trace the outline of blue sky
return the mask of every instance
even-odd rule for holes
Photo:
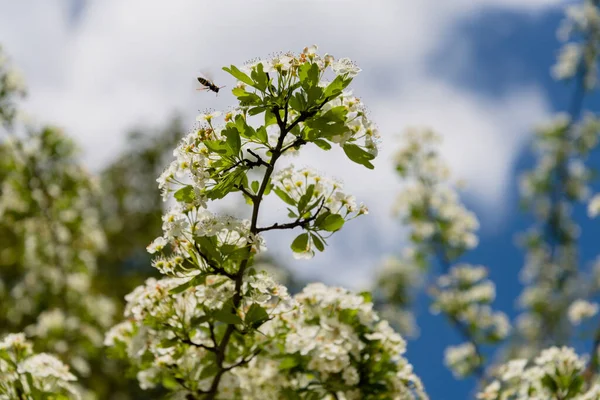
[[[290,237],[267,237],[269,248],[302,276],[359,289],[366,288],[380,258],[403,248],[402,230],[389,214],[393,199],[402,186],[392,172],[390,158],[398,144],[394,136],[409,125],[432,126],[446,138],[443,149],[456,177],[468,181],[465,202],[481,217],[481,244],[463,260],[488,266],[497,284],[497,307],[514,316],[515,298],[521,290],[517,278],[524,257],[514,243],[514,233],[529,226],[532,221],[518,210],[516,176],[534,162],[528,150],[531,127],[566,107],[571,89],[550,79],[549,71],[558,48],[555,32],[561,18],[560,1],[530,0],[444,0],[348,2],[232,2],[206,3],[178,2],[167,8],[156,2],[80,1],[0,1],[0,40],[25,74],[32,90],[26,108],[41,121],[56,122],[79,140],[85,151],[85,162],[95,171],[119,153],[125,130],[133,125],[164,123],[175,109],[185,113],[191,126],[199,109],[228,107],[234,100],[227,93],[216,98],[195,93],[194,76],[204,69],[212,70],[219,84],[232,84],[219,67],[282,50],[296,50],[317,42],[323,52],[354,58],[365,71],[356,79],[355,90],[370,109],[383,134],[383,148],[374,173],[349,164],[338,150],[326,154],[310,150],[306,156],[291,161],[298,165],[312,165],[345,181],[347,189],[370,206],[371,215],[346,226],[327,251],[309,262],[293,262],[287,249]],[[442,318],[428,315],[428,298],[421,296],[417,307],[421,336],[409,342],[408,356],[433,399],[468,399],[474,381],[456,382],[441,363],[444,347],[461,341]],[[584,224],[583,260],[594,259],[599,230],[594,223]],[[272,211],[264,220],[281,216],[280,206],[272,202]],[[600,103],[593,96],[585,105],[593,111]],[[600,164],[597,154],[592,163]]]

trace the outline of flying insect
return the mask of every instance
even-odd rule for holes
[[[218,94],[219,90],[226,86],[220,86],[215,85],[212,81],[202,77],[197,77],[197,79],[204,87],[196,90],[207,90],[212,91]]]

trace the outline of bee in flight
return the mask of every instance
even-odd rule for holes
[[[207,90],[212,91],[218,94],[219,90],[226,86],[217,86],[211,81],[205,78],[201,77],[197,77],[197,79],[204,87],[196,90]]]

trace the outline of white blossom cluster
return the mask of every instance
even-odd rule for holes
[[[474,343],[469,341],[455,346],[449,346],[445,349],[444,356],[444,364],[451,370],[455,377],[462,378],[470,375],[471,373],[482,365],[481,357]]]
[[[572,303],[569,307],[568,312],[568,317],[570,321],[573,325],[579,325],[583,320],[588,319],[594,316],[598,313],[599,307],[598,303],[592,303],[586,300],[578,299]]]
[[[212,112],[199,115],[200,127],[183,139],[174,152],[175,160],[157,180],[165,200],[172,196],[177,204],[163,216],[163,233],[146,248],[157,255],[152,264],[165,278],[149,280],[126,296],[125,321],[113,327],[103,341],[113,355],[129,360],[143,390],[162,385],[176,398],[263,399],[297,398],[316,399],[358,399],[373,396],[394,399],[426,399],[422,386],[404,357],[406,342],[373,312],[372,303],[345,290],[314,283],[294,298],[265,271],[257,272],[254,257],[265,248],[261,233],[268,230],[302,228],[303,232],[290,245],[295,253],[312,253],[313,247],[323,252],[325,240],[349,220],[368,211],[344,191],[339,183],[321,176],[309,169],[286,168],[276,173],[275,163],[281,156],[311,142],[326,150],[338,142],[351,160],[369,167],[376,153],[377,133],[360,102],[344,90],[359,70],[347,59],[320,58],[313,47],[296,56],[285,54],[247,66],[250,77],[233,66],[228,71],[242,82],[233,91],[241,106],[225,115],[222,127],[216,122],[221,113]],[[253,211],[249,221],[214,215],[207,210],[208,202],[241,192]],[[259,227],[259,212],[264,196],[272,193],[288,204],[290,222]],[[328,84],[322,79],[329,65],[337,76]],[[257,114],[264,113],[264,125],[257,127],[250,125]],[[250,181],[260,172],[264,173],[261,181]]]
[[[47,353],[33,354],[32,343],[28,341],[23,333],[5,335],[0,342],[0,399],[4,400],[23,399],[59,398],[70,399],[81,399],[80,394],[73,384],[77,379],[69,370],[68,366],[64,364],[56,357]]]
[[[308,198],[309,202],[322,200],[323,204],[322,212],[326,209],[335,214],[339,214],[346,218],[350,215],[368,214],[368,210],[363,204],[357,205],[354,196],[346,194],[342,190],[343,188],[341,183],[326,177],[323,177],[314,170],[310,168],[295,169],[294,164],[282,169],[272,177],[274,187],[284,190],[297,204],[307,192],[310,187],[313,186],[311,190],[312,195]]]
[[[401,193],[397,201],[396,210],[402,221],[411,227],[411,240],[418,244],[428,245],[434,243],[439,243],[444,247],[445,257],[452,259],[477,245],[478,239],[475,232],[479,226],[476,216],[462,205],[458,195],[448,182],[449,174],[447,167],[439,155],[437,148],[441,138],[430,130],[410,129],[404,134],[405,143],[396,155],[395,162],[397,171],[403,177],[411,180]]]
[[[327,80],[329,69],[334,74],[332,76],[347,79],[356,77],[362,70],[347,58],[336,59],[331,55],[327,54],[320,56],[317,52],[317,46],[313,45],[305,48],[301,53],[297,54],[290,52],[275,55],[268,59],[257,59],[243,65],[240,70],[251,74],[261,68],[264,72],[277,75],[275,82],[287,84],[294,83],[302,72],[301,67],[308,63],[317,66],[317,74],[318,86],[324,89],[331,83]],[[373,122],[369,119],[364,104],[349,90],[344,90],[340,94],[328,101],[324,102],[321,108],[323,115],[329,117],[336,129],[322,138],[338,144],[342,147],[347,144],[355,144],[373,156],[377,156],[380,139],[379,131]],[[300,123],[300,131],[305,129],[312,130],[321,129],[310,124]],[[288,118],[293,119],[299,115],[298,110],[293,107],[288,112]],[[247,83],[239,81],[236,88],[243,92],[249,89]],[[286,143],[291,143],[294,138],[290,138]],[[338,112],[344,110],[343,115]]]
[[[106,245],[95,202],[98,191],[96,183],[84,169],[74,161],[74,146],[58,129],[44,128],[23,139],[11,138],[0,144],[0,234],[3,238],[3,250],[0,255],[0,331],[25,331],[36,341],[36,345],[63,358],[84,378],[93,376],[93,365],[98,366],[102,356],[97,349],[101,348],[104,333],[114,322],[116,306],[112,300],[95,292],[92,285],[96,269],[96,258]]]
[[[572,40],[564,45],[559,54],[557,62],[552,71],[554,77],[559,80],[572,78],[581,72],[584,78],[583,82],[586,89],[593,89],[597,84],[597,55],[600,48],[600,14],[599,5],[596,0],[583,0],[582,4],[570,5],[566,8],[566,17],[558,32],[559,39],[565,42]]]
[[[320,283],[312,283],[294,298],[298,305],[291,313],[284,313],[270,323],[267,329],[280,332],[279,339],[275,343],[272,358],[279,361],[279,372],[275,367],[277,363],[266,369],[265,374],[256,381],[256,371],[248,376],[248,370],[239,370],[239,379],[254,377],[252,381],[242,382],[241,387],[250,387],[253,382],[261,384],[253,389],[255,393],[265,393],[263,398],[278,398],[275,393],[281,393],[281,386],[299,394],[302,387],[311,398],[324,399],[332,398],[355,400],[383,395],[390,399],[426,399],[422,384],[413,372],[412,367],[402,355],[406,350],[406,343],[388,324],[386,320],[381,320],[373,310],[373,305],[362,297],[338,287],[328,287]],[[256,360],[257,365],[269,365],[268,361]]]
[[[522,347],[523,355],[527,356],[538,350],[536,345],[527,350],[527,343],[535,344],[540,338],[550,335],[564,335],[569,328],[565,317],[570,316],[571,323],[577,325],[581,309],[575,305],[572,312],[568,312],[571,303],[582,296],[581,282],[577,277],[577,245],[580,229],[572,217],[572,210],[575,204],[587,201],[590,195],[589,184],[594,175],[584,160],[598,143],[598,135],[600,131],[600,121],[590,113],[575,125],[567,115],[559,115],[554,121],[537,129],[534,144],[540,158],[536,166],[521,178],[521,194],[524,204],[531,207],[539,223],[523,235],[521,240],[527,251],[526,262],[521,272],[521,280],[526,285],[519,299],[519,303],[526,311],[517,319],[517,331],[525,340]],[[590,206],[590,215],[594,209]]]
[[[466,376],[479,366],[483,361],[476,352],[475,344],[493,344],[507,337],[510,331],[510,323],[505,313],[492,311],[491,304],[495,297],[495,286],[491,280],[487,279],[488,273],[485,267],[460,264],[451,268],[448,274],[443,275],[438,278],[436,286],[430,289],[433,300],[431,307],[433,313],[443,313],[448,316],[453,323],[462,325],[468,332],[468,342],[458,346],[451,346],[446,351],[446,363],[456,376]]]
[[[205,278],[204,284],[190,287],[178,293],[172,291],[183,283],[181,279],[169,278],[158,280],[151,278],[144,284],[125,297],[128,303],[124,314],[127,320],[113,327],[106,335],[104,345],[113,347],[112,351],[125,353],[129,359],[136,363],[138,381],[143,389],[153,388],[167,379],[173,379],[179,375],[196,384],[195,390],[209,390],[212,375],[206,373],[214,362],[210,348],[216,348],[214,327],[208,322],[213,314],[222,312],[234,293],[235,283],[226,277],[217,275],[210,275]],[[260,305],[267,311],[269,319],[289,310],[294,306],[286,288],[276,283],[265,273],[257,273],[244,282],[242,290],[243,303],[237,316],[240,328],[244,325],[241,321],[247,321],[248,313],[254,310],[253,305]],[[251,353],[257,350],[259,342],[267,339],[258,337],[256,333],[247,339],[258,342],[246,350]],[[240,359],[244,358],[244,354],[240,354]],[[226,386],[231,389],[229,382]]]
[[[515,359],[497,367],[492,380],[484,389],[477,394],[477,398],[483,400],[526,399],[536,400],[557,399],[592,400],[600,398],[600,384],[595,381],[586,381],[585,375],[587,362],[586,358],[578,355],[571,347],[552,347],[542,351],[532,362],[526,359]]]
[[[205,139],[218,140],[222,139],[221,133],[222,128],[213,128],[212,119],[221,113],[212,113],[214,114],[202,115],[197,119],[210,122],[209,126],[202,126],[182,139],[177,147],[173,152],[175,158],[164,171],[157,180],[164,200],[167,201],[173,185],[177,187],[186,184],[188,180],[192,183],[193,193],[191,205],[206,207],[206,199],[203,193],[203,189],[209,184],[210,179],[210,175],[207,171],[211,163],[218,161],[219,157],[215,154],[211,154],[203,142]]]
[[[225,215],[215,215],[204,209],[186,204],[179,203],[163,215],[163,235],[155,239],[146,249],[152,254],[163,251],[168,245],[173,252],[168,256],[159,255],[153,262],[153,266],[165,275],[174,277],[190,279],[209,268],[203,253],[196,247],[195,242],[200,238],[213,238],[215,247],[222,248],[227,245],[242,252],[250,244],[253,254],[266,250],[264,239],[259,235],[253,235],[250,231],[250,222]]]
[[[557,184],[553,180],[557,169],[560,168],[567,201],[584,201],[590,196],[590,190],[588,186],[593,174],[584,163],[585,156],[598,144],[598,137],[600,130],[600,121],[593,114],[588,114],[578,123],[574,125],[568,116],[560,114],[549,124],[537,128],[534,146],[540,158],[535,168],[522,176],[520,183],[521,194],[525,202],[534,206],[536,214],[541,218],[548,218],[552,210],[548,192],[553,184]],[[564,204],[559,211],[563,214],[567,214],[571,211],[568,206]],[[575,227],[571,227],[568,232],[571,236],[575,236]],[[569,219],[569,215],[563,215],[561,219]]]
[[[296,169],[293,164],[275,173],[272,179],[273,187],[286,202],[295,208],[290,210],[289,217],[298,218],[305,213],[307,208],[313,209],[312,218],[317,220],[320,215],[327,213],[341,216],[346,222],[355,218],[360,215],[368,214],[368,209],[364,204],[357,205],[355,197],[342,192],[342,184],[332,179],[319,175],[315,170],[308,168]],[[323,246],[314,242],[319,238],[314,234],[309,236],[308,241],[302,252],[294,252],[294,257],[299,259],[304,258],[312,258],[315,253],[314,248]],[[319,230],[318,225],[314,230]]]

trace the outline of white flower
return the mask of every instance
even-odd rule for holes
[[[598,313],[599,307],[598,303],[591,303],[585,300],[580,299],[575,301],[570,305],[567,313],[569,319],[573,325],[578,325],[585,319],[592,317]]]
[[[598,216],[600,213],[600,194],[597,194],[593,196],[588,205],[588,215],[590,218],[594,218]]]
[[[445,363],[451,370],[456,377],[462,377],[466,376],[479,366],[480,360],[475,347],[470,341],[457,346],[448,346],[444,352]]]
[[[147,251],[151,254],[162,251],[162,250],[168,243],[167,239],[161,236],[162,237],[157,237],[151,244],[147,246]]]
[[[42,378],[53,377],[61,380],[70,381],[75,381],[76,377],[69,372],[69,368],[54,356],[46,353],[40,353],[27,358],[19,367],[19,372],[21,373],[25,372],[30,373],[37,378]]]
[[[215,111],[211,113],[205,113],[199,114],[196,118],[197,121],[202,122],[206,122],[210,123],[212,119],[219,117],[219,116],[223,114],[219,111]]]
[[[338,75],[346,75],[351,78],[355,77],[358,73],[362,71],[358,66],[348,58],[342,58],[338,60],[332,62],[332,67],[333,71]]]

